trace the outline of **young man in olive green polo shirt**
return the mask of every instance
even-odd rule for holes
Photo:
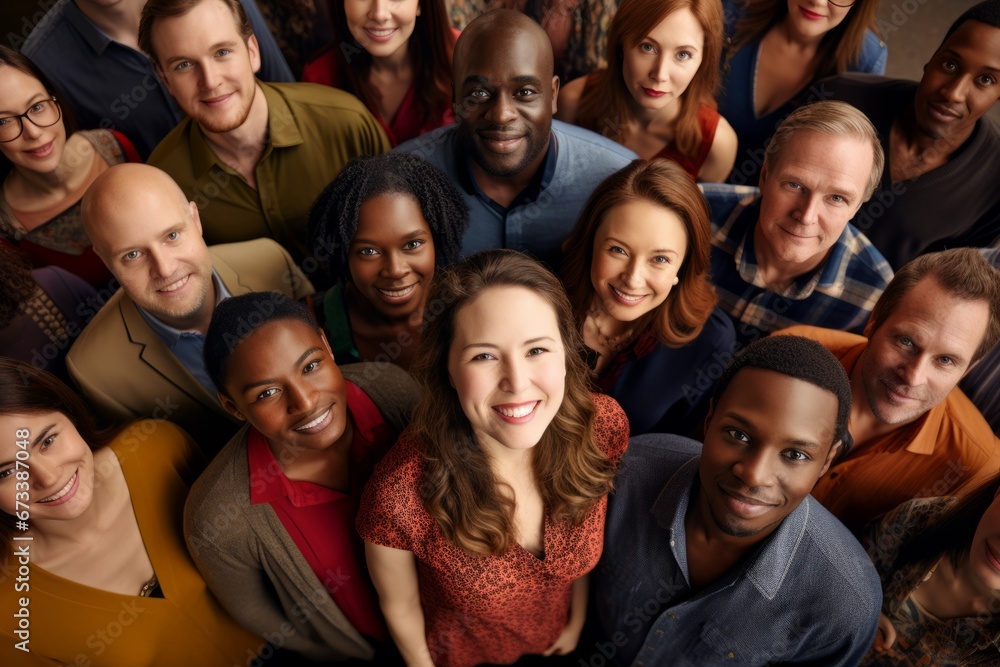
[[[148,53],[169,92],[188,116],[160,142],[148,161],[175,178],[189,200],[198,203],[206,243],[217,244],[269,236],[283,245],[299,263],[312,255],[307,246],[308,211],[313,200],[353,156],[381,154],[391,148],[383,130],[359,100],[342,90],[311,84],[267,84],[255,79],[261,62],[257,42],[239,0],[203,0],[192,6],[182,0],[149,0],[143,10],[139,33],[140,47]]]

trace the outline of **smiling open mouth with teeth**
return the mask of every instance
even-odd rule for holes
[[[294,430],[299,431],[303,431],[308,430],[317,426],[323,422],[330,414],[332,408],[328,408],[324,412],[308,423],[301,426],[295,428]]]
[[[413,291],[415,284],[396,290],[392,290],[380,288],[376,288],[379,292],[387,297],[394,298],[399,298],[408,295]]]
[[[621,291],[613,286],[610,286],[614,293],[622,300],[629,303],[637,303],[646,297],[644,295],[631,295]]]
[[[188,275],[174,282],[167,285],[159,290],[157,291],[164,292],[173,292],[179,289],[184,286],[189,279],[191,275]]]
[[[62,489],[55,494],[46,498],[36,501],[39,503],[50,503],[58,500],[65,496],[70,491],[78,477],[80,471],[77,471],[67,482]]]
[[[532,413],[539,403],[539,401],[535,401],[535,402],[519,406],[512,407],[496,406],[492,408],[503,416],[516,419],[524,417]]]
[[[390,35],[396,31],[396,28],[386,29],[382,29],[366,28],[366,31],[373,36],[378,37],[386,37]]]

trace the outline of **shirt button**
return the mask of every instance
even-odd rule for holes
[[[671,547],[675,547],[676,543],[675,540],[671,539],[670,541],[670,545]]]
[[[658,636],[662,636],[664,633],[665,632],[661,629],[658,629],[657,628],[656,633]]]
[[[727,654],[727,658],[729,659],[733,659],[735,657],[733,651],[729,651]]]
[[[677,619],[678,618],[677,614],[671,612],[667,614],[669,618],[673,619]]]

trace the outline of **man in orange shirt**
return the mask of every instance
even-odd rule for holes
[[[1000,442],[980,413],[956,385],[966,373],[1000,338],[1000,272],[985,261],[976,249],[960,248],[921,256],[902,267],[874,307],[864,337],[833,330],[801,326],[788,328],[779,333],[800,335],[819,341],[839,358],[851,378],[853,398],[849,429],[855,444],[818,482],[812,494],[853,531],[859,532],[867,522],[907,500],[918,497],[960,495],[1000,471]]]

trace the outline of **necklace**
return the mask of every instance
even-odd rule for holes
[[[592,324],[592,329],[596,334],[599,346],[606,348],[612,354],[616,353],[632,336],[634,332],[632,327],[627,328],[625,331],[617,335],[610,336],[602,332],[600,326],[598,318],[600,314],[596,307],[588,311],[588,319]]]
[[[158,585],[158,581],[155,573],[152,578],[147,582],[143,585],[139,593],[139,597],[150,597],[155,589]]]

